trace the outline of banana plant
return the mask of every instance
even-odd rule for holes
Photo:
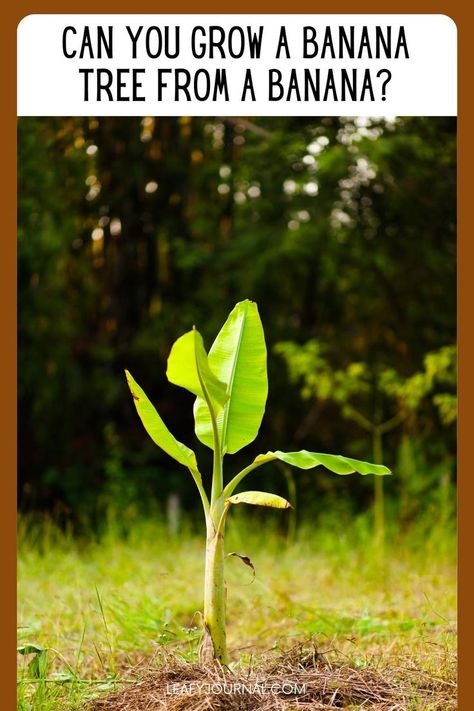
[[[146,430],[156,445],[189,470],[197,486],[205,515],[207,533],[205,560],[203,632],[200,657],[203,664],[213,657],[223,665],[229,664],[226,637],[226,597],[224,575],[225,552],[224,535],[227,515],[232,506],[245,504],[289,509],[291,503],[276,494],[257,491],[234,492],[245,477],[258,467],[276,459],[305,470],[320,466],[340,475],[353,473],[381,475],[391,474],[387,467],[342,456],[305,451],[285,452],[277,450],[258,455],[251,463],[226,483],[223,472],[224,456],[236,453],[256,438],[264,413],[268,390],[267,369],[267,353],[263,329],[256,304],[246,299],[235,306],[217,336],[210,350],[207,354],[200,333],[194,328],[179,338],[172,346],[167,365],[167,377],[170,382],[191,392],[196,398],[194,404],[195,432],[199,440],[213,451],[213,465],[211,491],[208,497],[194,451],[173,436],[144,392],[127,370],[126,377],[137,412]]]

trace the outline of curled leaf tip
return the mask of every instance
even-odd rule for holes
[[[277,495],[258,491],[246,491],[229,497],[226,501],[226,506],[230,506],[232,504],[238,504],[242,503],[262,506],[283,509],[291,508],[291,504],[285,499]]]

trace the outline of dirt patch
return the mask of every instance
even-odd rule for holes
[[[341,663],[330,663],[309,647],[302,646],[277,656],[273,655],[257,664],[231,670],[223,669],[216,665],[203,667],[171,657],[162,660],[162,664],[155,669],[135,669],[136,683],[130,683],[122,690],[94,701],[88,706],[88,711],[288,711],[299,709],[310,711],[336,709],[371,709],[375,711],[406,711],[414,709],[429,711],[454,711],[456,707],[456,685],[454,680],[431,675],[413,668],[388,666],[384,668],[367,666],[360,668]]]

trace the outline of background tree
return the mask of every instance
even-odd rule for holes
[[[448,427],[457,420],[456,385],[456,350],[454,346],[447,346],[428,354],[424,359],[423,370],[408,377],[403,377],[393,368],[382,368],[372,373],[365,362],[354,362],[342,369],[333,369],[326,355],[327,348],[316,340],[311,340],[302,346],[292,342],[281,342],[275,346],[275,351],[285,358],[292,381],[302,381],[302,398],[315,400],[313,408],[309,413],[305,428],[309,428],[323,406],[329,402],[337,404],[343,418],[353,422],[366,433],[373,463],[382,463],[384,456],[384,443],[387,436],[398,428],[406,426],[404,446],[408,445],[410,431],[419,431],[420,427],[417,421],[421,408],[430,396],[429,404],[437,408],[441,422]],[[384,541],[385,519],[384,486],[377,479],[374,483],[374,517],[376,542],[382,547]],[[432,424],[433,416],[428,421]]]

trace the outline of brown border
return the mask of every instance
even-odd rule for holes
[[[0,708],[14,710],[16,703],[15,671],[16,615],[15,578],[16,568],[15,528],[16,524],[16,350],[16,26],[24,16],[34,13],[202,13],[226,13],[221,0],[182,0],[178,9],[172,1],[138,0],[134,3],[117,0],[73,0],[66,6],[58,0],[21,0],[2,9],[2,35],[0,43],[4,105],[1,112],[3,161],[1,176],[4,205],[2,224],[3,243],[1,256],[0,303],[3,342],[0,354],[3,368],[2,401],[0,412],[0,431],[2,435],[3,492],[0,498],[0,530],[3,552],[1,561],[3,578],[0,587],[0,613],[2,617],[0,655],[3,683],[0,699]],[[474,361],[474,338],[469,327],[469,298],[473,279],[469,269],[474,263],[474,244],[469,238],[470,197],[469,188],[473,141],[472,120],[474,113],[468,82],[474,43],[470,35],[474,10],[459,0],[429,2],[425,0],[390,0],[386,3],[364,0],[357,4],[344,0],[325,0],[316,4],[311,0],[294,0],[290,6],[281,0],[240,0],[239,6],[228,8],[227,12],[250,13],[437,13],[449,15],[457,24],[459,48],[459,172],[458,309],[460,358],[459,363],[460,422],[459,427],[459,551],[462,574],[459,578],[459,603],[462,622],[459,641],[460,656],[459,675],[460,679],[459,708],[468,711],[473,707],[469,685],[472,665],[473,609],[469,596],[472,571],[467,568],[471,553],[469,537],[473,532],[474,515],[469,513],[469,502],[473,500],[474,479],[469,467],[470,441],[470,416],[474,410],[472,404],[474,372],[470,366]]]

